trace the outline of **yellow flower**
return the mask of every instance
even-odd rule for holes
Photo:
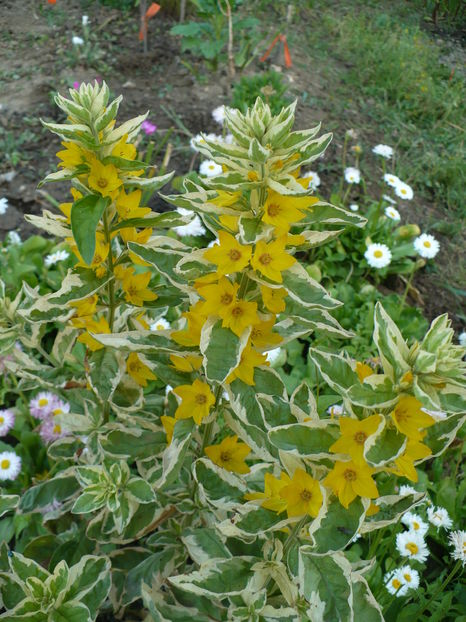
[[[147,380],[156,380],[156,375],[150,370],[148,366],[143,363],[135,352],[132,352],[128,357],[126,364],[126,370],[129,375],[136,381],[136,383],[143,387],[147,387]]]
[[[131,143],[127,143],[128,135],[129,134],[125,134],[112,149],[111,155],[129,160],[133,160],[136,158],[137,152],[135,145]]]
[[[314,197],[297,197],[286,195],[282,195],[270,189],[264,207],[264,213],[262,217],[262,221],[275,227],[277,233],[283,234],[288,232],[291,225],[303,219],[305,215],[301,210],[305,209],[319,200]]]
[[[220,207],[228,207],[233,205],[239,201],[240,197],[240,192],[229,192],[221,190],[217,190],[217,195],[214,199],[210,199],[209,202],[214,204]]]
[[[215,398],[207,384],[196,379],[192,385],[181,385],[175,388],[173,392],[180,397],[182,401],[175,413],[175,419],[184,419],[192,417],[197,424],[200,424],[205,417],[207,417],[212,406],[215,402]]]
[[[286,472],[282,472],[279,480],[270,473],[266,473],[264,477],[264,492],[247,493],[244,497],[248,500],[254,500],[263,499],[262,507],[280,513],[286,510],[287,501],[280,496],[280,491],[292,481]]]
[[[252,251],[251,247],[242,245],[230,234],[224,231],[219,231],[219,245],[215,245],[204,252],[204,258],[217,265],[217,271],[219,275],[224,275],[242,270],[248,265],[251,257]]]
[[[164,415],[160,417],[162,424],[167,437],[167,441],[168,445],[171,444],[173,436],[174,428],[176,423],[176,419],[174,417],[170,417]]]
[[[91,156],[90,152],[84,149],[76,143],[70,142],[61,142],[65,149],[56,153],[56,156],[62,161],[57,165],[60,167],[69,169],[73,169],[86,162]]]
[[[259,322],[259,319],[257,315],[257,303],[253,302],[248,302],[244,300],[238,300],[230,306],[223,310],[222,317],[223,318],[222,325],[223,327],[230,328],[236,335],[240,336],[246,328]]]
[[[122,288],[124,292],[126,301],[136,306],[143,306],[145,301],[152,301],[156,299],[157,295],[149,290],[147,286],[151,278],[151,273],[147,272],[135,275],[133,269],[127,269],[122,279]]]
[[[105,347],[90,335],[91,332],[97,334],[110,334],[111,332],[109,325],[107,321],[104,317],[100,317],[97,321],[91,319],[85,323],[85,327],[87,332],[83,333],[78,337],[77,341],[84,344],[92,351],[97,351]]]
[[[374,374],[375,373],[373,369],[368,365],[364,363],[360,362],[356,362],[356,372],[361,383],[363,382],[365,378],[370,376]]]
[[[294,473],[292,478],[289,484],[281,488],[280,493],[280,497],[286,501],[286,508],[288,517],[301,516],[306,514],[311,516],[316,517],[323,503],[323,498],[319,483],[302,469],[297,469]]]
[[[203,312],[203,304],[200,300],[187,312],[183,313],[182,316],[187,319],[187,329],[171,332],[171,338],[177,343],[184,346],[198,346],[200,343],[201,330],[206,320],[206,317]]]
[[[132,242],[136,242],[140,244],[145,244],[148,240],[152,234],[152,228],[145,228],[137,232],[136,228],[132,227],[125,228],[121,228],[119,232],[122,239],[125,243]]]
[[[395,460],[395,462],[397,469],[391,471],[399,476],[403,476],[414,482],[418,482],[418,475],[414,463],[415,460],[419,460],[428,457],[432,452],[428,446],[416,440],[408,440],[405,451]]]
[[[403,434],[414,440],[422,440],[423,434],[420,430],[423,428],[429,427],[435,424],[435,419],[421,410],[422,406],[421,402],[412,396],[405,395],[401,397],[391,415],[397,429]]]
[[[267,278],[275,282],[283,283],[283,280],[281,272],[289,268],[296,262],[295,258],[288,254],[285,250],[286,240],[284,236],[274,241],[267,243],[262,240],[258,241],[255,248],[254,254],[251,260],[251,264],[254,269],[260,272]]]
[[[221,277],[218,283],[205,285],[202,283],[196,283],[201,294],[205,300],[203,307],[203,312],[206,316],[211,315],[217,315],[223,318],[227,315],[231,308],[236,303],[236,296],[239,286],[238,284],[233,284],[225,277]]]
[[[238,232],[238,221],[239,217],[231,215],[223,215],[219,216],[219,221],[224,228],[229,230],[234,233]]]
[[[274,313],[279,313],[284,311],[286,307],[286,304],[284,300],[288,292],[283,288],[272,288],[265,286],[261,286],[260,289],[264,306],[270,311]]]
[[[377,431],[382,419],[380,415],[376,414],[361,420],[355,419],[348,417],[340,417],[339,421],[341,437],[334,443],[329,448],[331,452],[348,454],[355,461],[364,461],[363,453],[366,439]]]
[[[118,176],[118,171],[113,164],[103,165],[96,157],[91,161],[88,182],[89,187],[95,190],[103,196],[113,196],[114,191],[118,189],[122,185],[122,181]]]
[[[197,371],[202,365],[203,357],[194,355],[181,356],[170,354],[170,359],[173,365],[178,371],[185,372],[189,373],[193,371]]]
[[[99,295],[95,294],[89,297],[88,297],[81,300],[75,301],[69,303],[70,306],[75,308],[77,317],[91,316],[95,313]]]
[[[338,496],[340,502],[346,509],[357,496],[373,499],[377,498],[379,494],[375,483],[372,479],[373,469],[364,463],[351,461],[347,462],[340,462],[336,461],[333,470],[329,473],[324,480],[324,484],[332,489],[334,493]]]
[[[220,444],[209,446],[205,448],[205,453],[213,463],[229,471],[242,474],[250,472],[250,468],[245,462],[246,456],[251,452],[251,448],[246,444],[238,441],[238,437],[236,436],[224,438]]]
[[[231,372],[226,381],[228,384],[236,378],[251,386],[254,386],[254,368],[263,365],[269,365],[267,361],[266,356],[256,351],[249,345],[244,348],[238,367]]]
[[[127,194],[123,188],[121,188],[115,205],[119,216],[121,220],[124,220],[132,218],[141,218],[152,211],[147,207],[138,207],[142,196],[141,190],[136,190]]]
[[[274,333],[272,330],[275,324],[275,315],[270,320],[262,321],[254,326],[253,325],[250,338],[252,343],[256,348],[263,349],[267,349],[271,346],[276,346],[284,340],[278,333]]]

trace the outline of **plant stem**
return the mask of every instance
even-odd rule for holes
[[[414,264],[407,281],[405,289],[399,307],[399,309],[398,318],[405,305],[409,290],[411,288],[411,284],[414,276],[415,268],[415,264]]]
[[[462,566],[462,560],[457,560],[456,564],[438,589],[434,593],[424,606],[413,615],[412,618],[414,620],[419,620],[421,615],[423,614],[440,592],[441,594],[449,583],[457,572]]]
[[[308,519],[308,515],[305,515],[294,525],[287,539],[284,544],[283,549],[283,558],[285,559],[287,554],[295,540],[306,523]]]

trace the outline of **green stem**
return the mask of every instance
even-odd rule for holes
[[[308,520],[308,515],[305,515],[294,525],[288,537],[283,546],[283,557],[285,560],[287,555],[292,545],[298,536],[300,532]]]
[[[374,539],[371,544],[369,549],[368,556],[369,559],[373,556],[376,551],[382,537],[383,529],[379,529]]]
[[[398,318],[406,303],[406,301],[411,284],[414,276],[415,270],[415,264],[414,264],[407,281],[405,289],[399,306],[398,316]]]
[[[414,620],[419,620],[421,616],[435,599],[439,593],[443,593],[446,587],[450,582],[459,569],[462,567],[462,560],[457,560],[456,564],[438,589],[434,593],[424,606],[413,615],[412,618]]]
[[[110,331],[113,332],[113,328],[116,304],[115,299],[114,265],[110,232],[107,211],[105,209],[103,216],[103,221],[105,237],[106,241],[109,246],[109,251],[107,261],[107,267],[110,274],[111,278],[108,284],[108,295],[109,299],[108,312],[108,316],[107,320],[109,325]]]

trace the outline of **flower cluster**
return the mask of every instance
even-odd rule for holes
[[[47,392],[41,392],[30,400],[29,407],[31,415],[35,418],[41,421],[39,432],[42,439],[45,443],[50,443],[67,435],[67,431],[62,425],[59,416],[70,413],[70,405],[54,394]]]

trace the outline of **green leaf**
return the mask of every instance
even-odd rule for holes
[[[325,381],[332,389],[341,394],[345,394],[351,386],[359,382],[359,378],[347,360],[342,356],[314,349],[309,349],[309,356],[314,363],[318,368]]]
[[[234,507],[237,503],[242,501],[247,490],[244,482],[237,475],[219,467],[206,458],[200,458],[195,462],[194,469],[194,476],[199,486],[201,492],[207,501],[215,507],[228,508]]]
[[[155,501],[155,494],[153,490],[149,484],[144,480],[140,478],[131,478],[127,484],[125,490],[131,494],[139,503],[149,503]]]
[[[386,312],[380,302],[377,302],[374,314],[374,332],[373,337],[374,341],[377,346],[384,370],[384,371],[394,382],[399,380],[411,368],[407,362],[409,355],[409,350],[403,337],[397,326]]]
[[[90,382],[93,388],[102,401],[105,402],[109,400],[113,394],[123,374],[122,358],[115,350],[108,348],[104,348],[92,353],[90,357],[90,367],[91,369],[89,377]]]
[[[381,466],[386,463],[395,459],[404,451],[406,444],[406,437],[393,428],[385,427],[379,435],[375,439],[375,441],[365,453],[365,460],[374,466]]]
[[[202,329],[200,344],[200,349],[205,358],[204,365],[207,379],[211,381],[223,382],[238,365],[240,361],[242,352],[247,343],[248,337],[250,331],[245,331],[240,338],[230,330],[221,326],[221,320],[210,320],[205,323]]]
[[[106,208],[110,204],[110,199],[100,195],[92,194],[81,198],[73,203],[71,211],[71,226],[73,235],[79,251],[83,259],[86,264],[91,264],[94,256],[96,243],[96,231],[100,220]]]
[[[121,221],[112,227],[112,232],[120,230],[124,228],[133,227],[141,227],[148,228],[146,227],[170,228],[187,224],[191,218],[188,218],[174,211],[175,212],[166,212],[159,214],[148,215],[147,217],[139,218],[134,218]]]
[[[78,497],[70,511],[75,514],[84,514],[93,512],[105,506],[106,505],[105,494],[105,490],[104,486],[101,487],[97,486],[93,486],[94,491],[86,491]]]
[[[358,617],[365,622],[384,622],[384,619],[382,611],[377,601],[373,595],[368,585],[366,580],[362,577],[360,573],[352,573],[353,609],[356,612]]]
[[[143,460],[155,456],[160,455],[166,448],[167,444],[166,439],[166,435],[164,431],[156,432],[144,429],[136,428],[126,428],[119,430],[113,430],[101,439],[101,445],[107,455],[122,458],[127,458]]]
[[[76,601],[69,601],[62,604],[51,612],[48,618],[49,622],[92,622],[89,610],[84,604]]]
[[[110,567],[110,563],[109,558],[86,555],[81,559],[79,563],[70,568],[70,586],[67,591],[66,598],[69,601],[79,600],[89,611],[92,619],[94,620],[99,608],[108,595],[111,586]]]
[[[275,428],[269,431],[269,438],[271,443],[276,447],[281,450],[305,457],[311,457],[316,460],[323,458],[327,458],[332,454],[329,450],[330,446],[335,442],[338,437],[339,432],[338,423],[334,421],[319,420],[307,422],[303,424],[293,424]]]
[[[332,497],[326,508],[322,518],[317,520],[312,523],[309,532],[315,543],[313,550],[316,554],[331,553],[344,549],[352,540],[358,531],[364,520],[365,514],[365,507],[363,503],[359,498],[355,500],[349,505],[348,509],[344,509],[335,497]]]
[[[333,309],[341,306],[341,303],[330,296],[324,288],[311,278],[304,268],[298,263],[296,263],[282,273],[283,279],[283,287],[287,290],[290,297],[307,307],[318,307],[326,309]]]
[[[11,570],[22,582],[29,578],[32,577],[39,579],[42,583],[51,575],[33,560],[15,552],[11,552],[9,560]]]
[[[54,502],[62,502],[73,496],[80,488],[80,487],[75,477],[64,473],[29,489],[22,495],[19,506],[20,510],[25,513],[32,511],[37,511]]]
[[[207,529],[201,527],[197,528],[188,528],[183,531],[181,538],[188,551],[189,555],[196,563],[200,565],[212,559],[223,558],[230,558],[232,555],[214,528]]]
[[[0,494],[0,517],[1,517],[8,512],[14,510],[17,506],[19,502],[20,498],[18,495],[14,495]]]
[[[383,407],[388,408],[396,403],[398,396],[394,389],[393,384],[389,377],[382,374],[366,377],[364,382],[355,384],[348,390],[347,395],[350,401],[358,405],[372,408],[375,407]]]
[[[237,556],[233,558],[222,560],[210,560],[203,565],[201,570],[187,574],[182,574],[169,579],[170,583],[181,589],[198,595],[202,595],[210,597],[223,597],[227,595],[240,595],[246,588],[249,582],[254,576],[254,572],[251,567],[257,562],[262,560],[258,558]]]

